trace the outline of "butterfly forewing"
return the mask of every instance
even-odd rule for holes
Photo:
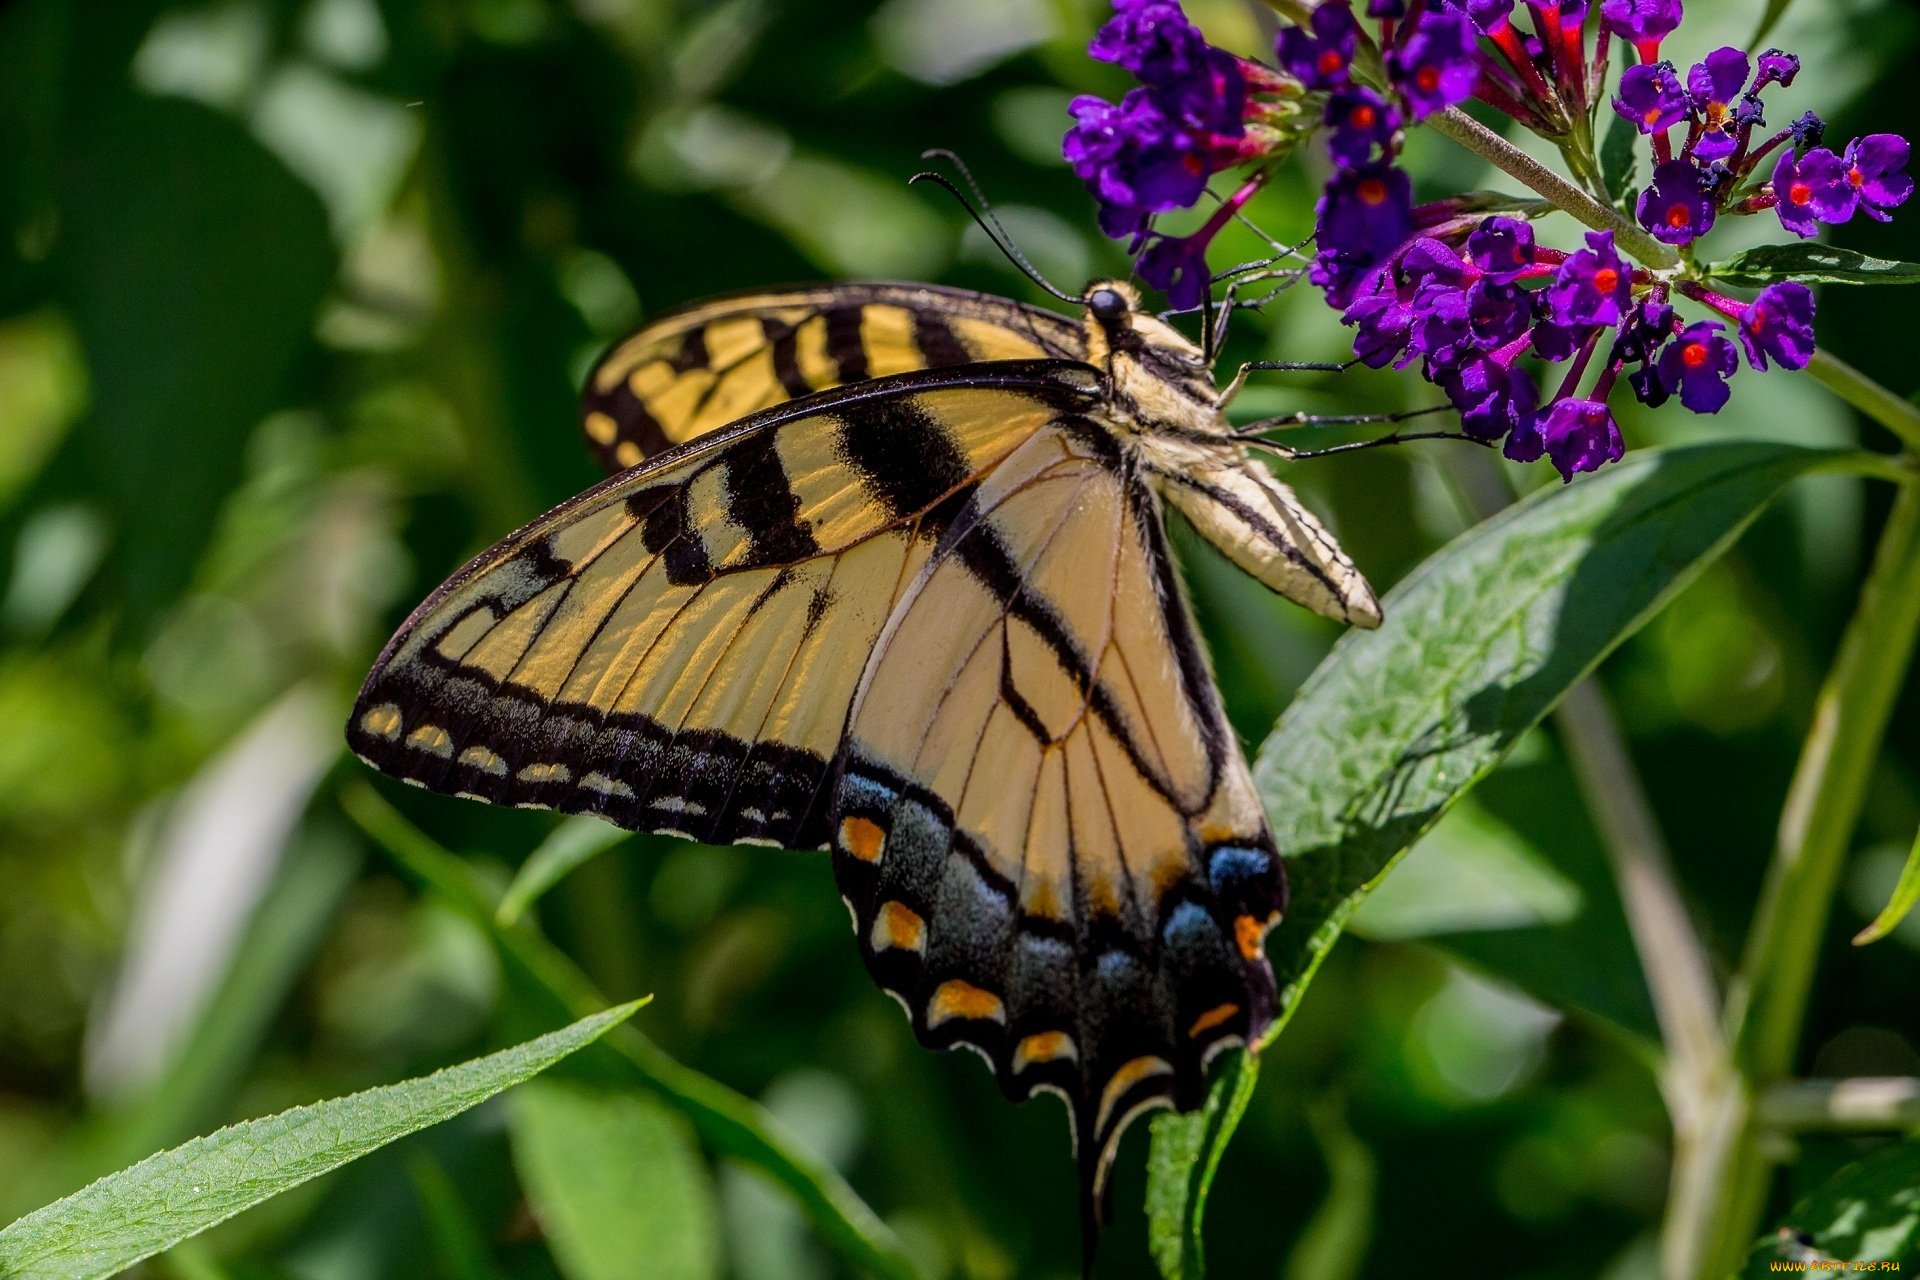
[[[621,825],[721,842],[746,839],[808,848],[826,842],[818,797],[837,749],[864,658],[968,487],[1064,408],[1084,402],[1092,371],[1058,362],[999,363],[957,384],[926,385],[929,374],[907,375],[850,389],[831,406],[779,408],[599,486],[518,532],[468,566],[417,610],[381,657],[362,692],[348,736],[356,752],[380,769],[432,789],[500,802],[599,814]]]
[[[988,295],[924,284],[813,285],[712,300],[650,322],[615,347],[594,370],[582,395],[587,442],[605,469],[618,471],[754,412],[840,386],[919,369],[948,368],[975,362],[1047,358],[1084,359],[1084,343],[1077,323],[1054,313]]]
[[[1257,942],[1282,905],[1284,879],[1245,765],[1224,721],[1173,578],[1153,498],[1101,427],[1066,415],[1034,434],[980,482],[901,601],[870,659],[848,726],[843,772],[830,819],[837,874],[874,976],[906,1006],[921,1039],[934,1046],[969,1045],[986,1054],[1010,1097],[1051,1086],[1071,1099],[1090,1183],[1096,1190],[1114,1137],[1142,1104],[1198,1101],[1208,1051],[1264,1025],[1272,1013],[1272,979]]]

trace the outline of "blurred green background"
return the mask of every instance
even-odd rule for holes
[[[431,1069],[527,1032],[484,936],[418,892],[342,815],[336,790],[368,773],[341,753],[344,709],[378,646],[409,608],[467,556],[597,478],[578,436],[574,390],[596,354],[638,320],[715,291],[829,276],[934,279],[1043,301],[938,192],[903,184],[930,145],[965,155],[1032,259],[1066,286],[1124,266],[1057,152],[1070,94],[1126,87],[1081,51],[1105,10],[1079,0],[226,0],[211,4],[3,0],[0,37],[0,1223],[148,1152],[227,1122]],[[1551,733],[1540,732],[1446,822],[1370,902],[1270,1058],[1208,1215],[1211,1258],[1220,1276],[1651,1277],[1669,1137],[1648,1061],[1653,1021],[1596,837]],[[934,1280],[1078,1274],[1073,1170],[1057,1105],[1008,1106],[972,1056],[929,1056],[862,972],[823,856],[635,837],[577,871],[539,904],[539,923],[615,998],[657,993],[637,1024],[681,1060],[760,1100],[851,1179]],[[1887,496],[1841,476],[1805,482],[1605,669],[1697,915],[1722,961],[1738,954],[1795,753]],[[516,1179],[504,1107],[489,1106],[253,1212],[147,1269],[161,1275],[309,1280],[561,1275]],[[1920,816],[1920,700],[1910,688],[1879,769],[1829,940],[1800,1064],[1805,1074],[1920,1074],[1920,918],[1865,951],[1846,940],[1884,902]],[[1295,466],[1289,473],[1382,590],[1473,520],[1493,465],[1426,444]],[[1902,0],[1798,0],[1775,37],[1807,65],[1776,111],[1826,113],[1836,134],[1920,131],[1920,21]],[[841,1272],[783,1196],[652,1111],[647,1140],[680,1152],[679,1220],[713,1246],[678,1263],[635,1257],[630,1274],[808,1280]],[[1175,530],[1235,726],[1255,744],[1335,635]],[[1720,416],[1632,415],[1633,444],[1740,435],[1836,444],[1872,431],[1804,378],[1743,374]],[[1830,290],[1821,305],[1826,343],[1903,394],[1916,386],[1909,294]],[[556,820],[374,784],[417,823],[503,881]],[[1406,408],[1433,396],[1410,373],[1272,379],[1244,397],[1248,413]],[[1229,358],[1337,359],[1345,341],[1333,315],[1304,288],[1237,325]],[[1123,1148],[1101,1276],[1145,1276],[1143,1124]],[[1696,0],[1672,51],[1683,63],[1752,31],[1759,3]],[[1310,228],[1316,156],[1255,202],[1254,217],[1289,242]],[[1191,0],[1215,41],[1251,53],[1271,38],[1272,14],[1242,0]],[[1407,163],[1433,193],[1494,184],[1466,153],[1421,135]],[[1803,1140],[1775,1206],[1871,1141]],[[1836,241],[1885,257],[1920,259],[1912,222],[1839,227]],[[1715,254],[1780,233],[1735,225],[1709,244]],[[1259,249],[1238,231],[1222,239],[1216,266]]]

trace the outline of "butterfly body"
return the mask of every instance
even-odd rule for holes
[[[607,356],[584,395],[589,443],[618,474],[486,551],[420,606],[374,665],[348,731],[351,744],[372,765],[421,786],[503,803],[551,807],[705,841],[827,848],[867,966],[929,1046],[979,1051],[1010,1098],[1058,1092],[1073,1117],[1089,1214],[1127,1120],[1148,1106],[1197,1106],[1211,1055],[1257,1034],[1273,1016],[1274,983],[1260,944],[1285,905],[1285,874],[1187,610],[1162,523],[1167,504],[1260,580],[1318,611],[1367,626],[1378,622],[1378,602],[1330,537],[1231,433],[1204,356],[1118,284],[1095,284],[1079,322],[1000,299],[918,286],[828,286],[722,300],[651,324]]]

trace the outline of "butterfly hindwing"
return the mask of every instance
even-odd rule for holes
[[[903,1002],[923,1043],[978,1048],[1012,1098],[1050,1087],[1070,1099],[1089,1189],[1097,1194],[1116,1136],[1143,1105],[1197,1105],[1209,1051],[1261,1030],[1273,1013],[1273,980],[1259,943],[1284,904],[1284,876],[1243,758],[1224,719],[1172,570],[1155,497],[1101,426],[1065,415],[1029,437],[974,489],[880,635],[852,709],[829,825],[838,877],[875,979]]]
[[[1093,371],[1061,361],[1030,361],[872,381],[829,397],[775,408],[609,480],[527,526],[472,562],[423,604],[388,645],[363,688],[348,733],[353,749],[376,768],[427,788],[499,802],[596,814],[628,828],[672,832],[711,842],[744,840],[810,848],[825,844],[823,791],[866,654],[970,487],[1055,416],[1088,401]]]
[[[1048,358],[1085,359],[1079,325],[1063,316],[1013,301],[957,289],[911,284],[834,284],[761,291],[712,300],[650,322],[613,348],[590,375],[582,399],[586,435],[596,457],[609,472],[623,469],[756,411],[847,384],[915,370],[947,368],[975,362]]]

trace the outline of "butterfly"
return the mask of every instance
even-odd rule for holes
[[[1207,355],[1118,281],[1095,281],[1077,318],[983,294],[921,285],[835,284],[726,296],[653,321],[605,355],[582,394],[586,438],[613,476],[484,551],[420,604],[377,658],[351,716],[349,744],[373,768],[429,789],[498,803],[550,808],[695,840],[827,849],[867,967],[928,1047],[976,1050],[1013,1100],[1050,1090],[1066,1100],[1081,1169],[1083,1219],[1098,1219],[1118,1136],[1144,1108],[1199,1104],[1210,1058],[1267,1027],[1277,998],[1262,942],[1286,905],[1286,877],[1241,748],[1227,722],[1166,541],[1166,506],[1260,582],[1320,614],[1366,628],[1380,623],[1377,597],[1327,531],[1227,423]]]

